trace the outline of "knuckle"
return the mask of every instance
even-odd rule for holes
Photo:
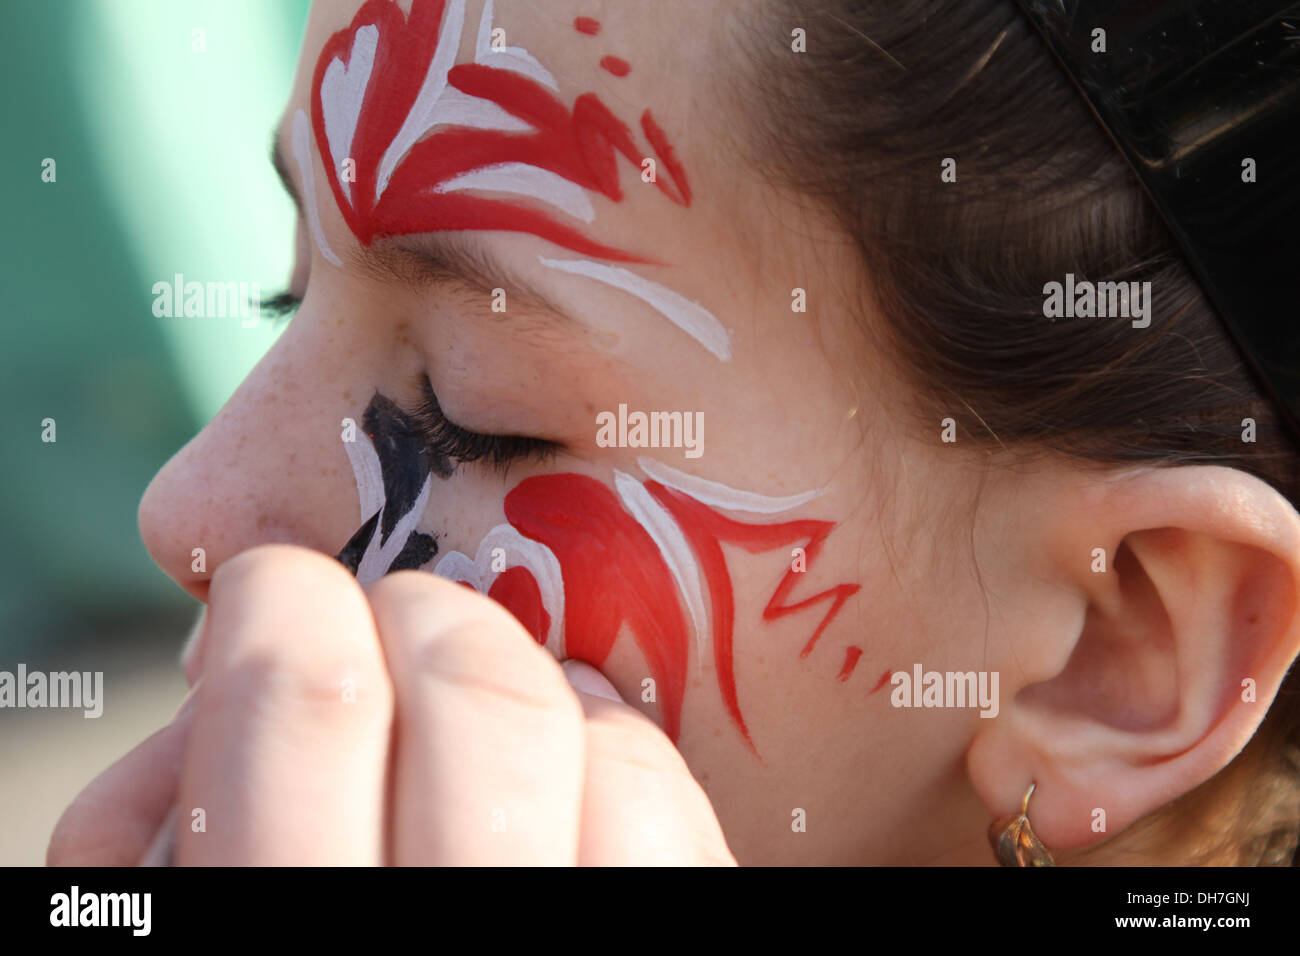
[[[581,721],[581,706],[553,659],[543,653],[532,653],[527,645],[484,640],[481,630],[468,621],[425,638],[416,652],[419,672],[442,685],[460,689],[489,703],[505,703],[534,712],[536,717],[548,714]]]
[[[367,591],[398,686],[434,683],[447,690],[465,695],[486,707],[505,705],[530,711],[535,720],[543,715],[580,722],[581,706],[554,658],[541,648],[503,607],[462,585],[419,572],[398,572],[375,583]]]
[[[464,622],[483,629],[505,626],[519,627],[513,617],[499,604],[470,587],[422,571],[406,570],[386,575],[366,587],[366,594],[378,621],[398,621],[414,615],[406,615],[407,610],[423,615],[424,619],[449,625]]]
[[[204,709],[232,706],[255,706],[261,701],[315,705],[354,703],[361,709],[391,707],[391,688],[381,646],[377,642],[363,592],[344,568],[329,556],[303,548],[276,544],[251,549],[220,565],[214,578],[206,634],[212,646],[204,664]]]
[[[300,546],[277,543],[261,545],[247,550],[223,562],[213,573],[212,584],[214,590],[247,584],[262,584],[273,578],[277,587],[298,589],[317,588],[324,584],[341,587],[344,582],[356,582],[343,566],[329,555]]]
[[[288,648],[298,642],[288,642],[276,652],[249,655],[216,673],[205,676],[201,702],[205,709],[246,706],[259,700],[303,707],[318,712],[315,716],[323,716],[336,709],[340,715],[354,713],[353,708],[362,712],[384,712],[391,706],[391,687],[384,671],[373,654],[338,648]]]
[[[537,726],[567,723],[579,728],[582,720],[581,706],[555,661],[532,642],[495,640],[482,620],[469,619],[424,635],[416,640],[412,653],[416,678],[433,683],[441,690],[455,693],[471,706],[484,711],[518,716]]]

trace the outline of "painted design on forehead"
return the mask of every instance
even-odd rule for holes
[[[408,17],[390,0],[369,0],[355,15],[348,29],[335,33],[325,44],[317,61],[312,90],[312,122],[332,192],[349,227],[363,245],[384,236],[442,231],[499,230],[529,233],[582,255],[618,262],[654,263],[649,257],[596,242],[576,224],[594,222],[596,215],[589,192],[620,202],[619,156],[639,170],[645,157],[628,127],[592,92],[578,96],[570,109],[559,98],[554,77],[523,47],[492,48],[493,4],[488,0],[480,17],[473,63],[455,64],[465,21],[465,0],[414,0]],[[729,334],[707,309],[652,280],[589,260],[539,259],[546,266],[620,288],[649,305],[726,362],[730,357]],[[652,179],[657,189],[671,201],[689,207],[693,198],[686,171],[662,127],[647,108],[640,117],[641,130],[663,173]],[[605,57],[600,64],[616,75],[626,75],[631,66],[617,57]],[[313,232],[326,258],[337,263],[316,223],[312,199]],[[592,36],[600,31],[597,21],[578,17],[574,28]],[[513,195],[539,204],[547,210],[481,194]],[[347,160],[353,177],[341,173]]]
[[[600,60],[600,66],[607,71],[617,77],[623,77],[629,74],[631,68],[629,63],[622,58],[611,55],[607,55]]]
[[[444,230],[502,230],[528,232],[582,254],[617,261],[650,261],[639,255],[604,245],[547,213],[511,202],[469,195],[446,186],[462,174],[524,164],[535,169],[532,182],[519,180],[512,191],[551,206],[562,182],[620,201],[617,156],[639,168],[643,157],[626,125],[593,93],[581,94],[570,109],[559,100],[553,76],[523,48],[491,49],[492,2],[485,4],[479,25],[473,63],[455,64],[465,19],[465,0],[414,0],[408,18],[392,0],[369,0],[355,15],[350,26],[327,40],[317,61],[312,91],[312,122],[338,205],[355,236],[365,245],[377,237]],[[669,175],[656,178],[659,190],[675,203],[690,204],[678,164],[664,162]],[[355,162],[355,183],[340,176],[345,158]]]
[[[410,417],[387,398],[376,393],[362,416],[363,431],[356,433],[354,441],[344,443],[358,488],[362,525],[336,557],[365,584],[393,571],[418,568],[438,553],[435,538],[414,529],[429,499],[432,475],[447,478],[454,468],[449,460],[430,454],[417,436],[418,431]]]

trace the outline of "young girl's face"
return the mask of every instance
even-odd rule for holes
[[[141,505],[141,532],[156,561],[200,600],[221,561],[259,543],[287,540],[339,555],[364,581],[409,566],[464,581],[503,602],[556,656],[587,659],[674,739],[712,799],[737,858],[775,862],[896,854],[911,836],[880,825],[902,814],[898,766],[960,758],[960,746],[934,731],[971,713],[935,717],[923,738],[898,732],[885,672],[912,666],[919,633],[969,612],[951,592],[946,613],[916,605],[916,537],[898,518],[923,499],[920,457],[881,405],[894,388],[885,362],[867,347],[855,251],[824,214],[764,181],[741,142],[753,117],[728,91],[746,11],[696,2],[613,5],[577,0],[329,3],[312,8],[295,85],[275,139],[281,172],[300,210],[293,292],[304,299],[295,319],[214,420],[157,475]],[[206,549],[206,572],[192,571],[192,549]],[[748,110],[762,109],[762,89],[751,90]]]

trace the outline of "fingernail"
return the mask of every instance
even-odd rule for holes
[[[595,668],[584,662],[574,659],[565,660],[561,665],[566,677],[573,688],[582,693],[611,700],[622,703],[622,698],[612,683]]]

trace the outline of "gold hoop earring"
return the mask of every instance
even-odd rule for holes
[[[1034,833],[1028,818],[1028,808],[1029,800],[1036,788],[1036,782],[1032,782],[1025,794],[1020,812],[995,819],[989,829],[988,836],[999,864],[1007,867],[1044,866],[1055,866],[1053,855]]]

